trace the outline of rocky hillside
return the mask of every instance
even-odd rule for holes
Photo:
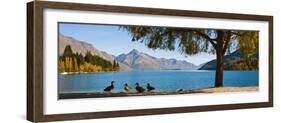
[[[93,55],[97,55],[107,60],[112,61],[114,60],[114,56],[107,53],[99,50],[95,48],[92,44],[81,41],[79,41],[71,37],[63,36],[65,35],[60,34],[59,37],[59,55],[62,55],[64,50],[67,45],[70,45],[73,50],[74,51],[82,54],[83,55],[84,55],[88,52],[86,51],[90,51]]]

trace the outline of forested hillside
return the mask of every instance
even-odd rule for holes
[[[114,71],[118,71],[120,70],[119,63],[117,63],[114,59],[113,63],[104,59],[101,57],[96,55],[92,55],[91,52],[87,52],[84,56],[80,53],[74,53],[70,45],[67,45],[64,50],[63,55],[59,57],[59,71],[60,73],[67,72],[95,72]]]

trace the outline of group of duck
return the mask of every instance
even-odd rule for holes
[[[135,88],[136,92],[141,93],[145,92],[147,88],[148,93],[149,92],[153,90],[155,90],[155,89],[154,87],[149,84],[151,83],[147,83],[146,89],[142,87],[139,83],[134,84],[137,86]],[[114,89],[114,85],[115,81],[112,81],[110,86],[108,86],[103,90],[106,92],[110,92]],[[130,87],[129,84],[125,83],[124,86],[124,91],[128,93],[132,91],[131,85]]]

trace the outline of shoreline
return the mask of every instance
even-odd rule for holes
[[[150,72],[155,70],[149,70],[145,71],[147,70],[140,71],[136,70],[137,71],[131,70],[133,71],[107,71],[91,72],[67,72],[57,73],[60,75],[69,75],[84,74],[93,74],[104,73],[108,73],[112,72],[110,73],[126,72]],[[216,70],[169,70],[172,71],[195,71],[199,72],[197,71],[203,72],[214,71]],[[246,71],[244,70],[225,70],[225,72],[232,71]],[[256,70],[246,70],[249,71],[258,71]],[[168,70],[162,70],[165,71],[170,71]],[[157,69],[156,71],[158,71]],[[162,71],[161,69],[160,71]]]
[[[170,95],[189,94],[200,94],[217,93],[221,93],[240,92],[249,92],[258,91],[258,86],[247,86],[239,87],[228,86],[224,87],[217,87],[201,89],[191,90],[174,91],[170,91],[152,92],[137,93],[135,92],[127,93],[123,92],[111,93],[102,92],[84,93],[63,93],[59,94],[59,99],[73,99],[90,98],[96,98],[115,97],[120,97],[139,96],[146,96],[165,95]]]
[[[116,73],[121,72],[143,72],[158,71],[198,71],[202,72],[209,71],[216,71],[214,70],[201,70],[197,69],[199,70],[138,70],[124,71],[120,70],[122,71],[107,71],[91,72],[59,72],[59,75],[67,75],[82,74],[90,74],[103,73],[107,73],[112,72]],[[258,71],[256,70],[224,70],[225,72],[232,71]]]
[[[58,74],[63,75],[67,75],[80,74],[90,74],[99,73],[112,72],[121,72],[119,71],[101,71],[99,72],[62,72]]]

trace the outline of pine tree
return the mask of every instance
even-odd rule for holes
[[[77,57],[77,61],[78,65],[84,64],[85,60],[82,54],[80,53]]]
[[[93,62],[93,54],[92,56],[91,52],[88,51],[85,56],[84,58],[86,62],[91,63]]]
[[[72,57],[73,56],[73,52],[70,45],[67,45],[65,48],[63,55],[65,57]]]

